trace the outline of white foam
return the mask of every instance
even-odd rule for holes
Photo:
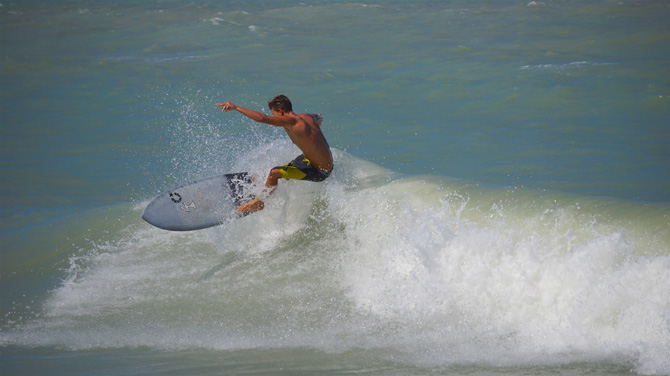
[[[211,25],[219,25],[220,23],[225,21],[225,20],[219,17],[214,17],[210,19],[207,20],[213,24]]]
[[[484,358],[495,363],[523,363],[529,359],[553,362],[565,360],[615,358],[617,353],[637,359],[641,347],[645,348],[645,359],[649,353],[667,355],[670,341],[667,336],[670,307],[670,258],[667,253],[659,257],[647,258],[636,255],[633,244],[618,230],[594,221],[583,228],[578,208],[532,213],[506,209],[492,207],[490,216],[482,215],[481,210],[460,196],[446,193],[444,206],[423,212],[412,210],[413,204],[401,211],[403,199],[385,196],[389,192],[383,189],[376,192],[357,195],[372,212],[361,214],[347,228],[351,248],[342,256],[343,273],[351,300],[362,310],[396,325],[405,326],[420,334],[408,341],[430,348],[451,350],[423,352],[422,359],[429,364],[438,364],[451,354],[456,360],[467,361]],[[654,369],[668,369],[667,356],[653,359]],[[434,332],[432,338],[423,337],[428,332]],[[479,218],[475,223],[467,218]],[[361,208],[362,202],[353,201]]]

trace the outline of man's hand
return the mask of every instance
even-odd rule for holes
[[[230,111],[234,110],[237,110],[237,106],[229,102],[225,102],[225,103],[215,105],[218,107],[221,107],[223,113],[224,112]]]

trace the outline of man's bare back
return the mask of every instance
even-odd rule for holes
[[[296,123],[292,126],[284,126],[284,129],[292,141],[303,153],[308,160],[318,169],[324,171],[331,171],[333,168],[333,160],[330,148],[320,128],[321,122],[320,116],[319,121],[315,121],[315,117],[310,114],[305,113],[296,115],[292,113],[287,116],[296,116]]]
[[[273,116],[269,116],[257,111],[244,108],[228,102],[216,105],[224,112],[236,110],[255,121],[281,127],[285,130],[292,142],[304,153],[287,165],[273,168],[267,179],[264,192],[271,193],[280,178],[316,181],[326,180],[333,168],[333,158],[327,141],[321,130],[322,115],[314,115],[305,113],[295,114],[292,109],[292,105],[289,99],[281,94],[268,103]],[[244,213],[260,210],[265,206],[259,198],[237,208]]]

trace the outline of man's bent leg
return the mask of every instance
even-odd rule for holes
[[[270,195],[278,183],[278,181],[282,176],[281,172],[279,168],[275,167],[271,171],[266,181],[265,187],[261,193],[260,197],[239,206],[238,205],[238,209],[242,214],[250,213],[256,211],[262,210],[264,207],[264,202],[260,199]]]
[[[266,190],[269,188],[274,189],[274,187],[278,184],[278,180],[283,176],[279,167],[276,167],[271,170],[270,174],[269,174],[265,184],[266,188]]]

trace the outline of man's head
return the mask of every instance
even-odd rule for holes
[[[276,95],[268,104],[271,111],[275,111],[277,112],[282,111],[286,113],[292,112],[292,104],[288,97],[284,95]]]

